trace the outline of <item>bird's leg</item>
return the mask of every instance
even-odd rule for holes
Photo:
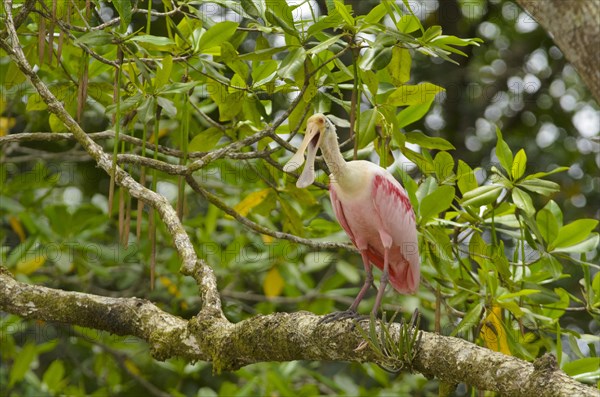
[[[366,274],[365,282],[362,287],[348,311],[356,312],[359,305],[371,286],[373,285],[373,279],[374,281],[372,270],[372,266],[370,263],[365,251],[361,251],[361,254]]]
[[[373,315],[376,317],[379,309],[381,305],[382,300],[389,278],[389,263],[388,259],[389,253],[389,248],[384,247],[384,266],[382,275],[380,279],[380,287],[377,294],[375,304],[372,310]]]
[[[365,250],[361,250],[361,254],[366,274],[365,282],[362,287],[351,306],[345,311],[331,313],[323,317],[318,323],[326,323],[351,318],[356,319],[362,317],[357,312],[358,307],[371,286],[373,285],[373,279],[372,266],[370,263]]]

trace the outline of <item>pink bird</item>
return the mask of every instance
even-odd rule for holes
[[[361,160],[346,162],[341,154],[334,125],[325,115],[318,113],[308,118],[305,136],[300,147],[294,156],[284,166],[285,171],[290,172],[299,168],[304,162],[304,152],[308,149],[307,163],[296,184],[300,189],[311,185],[315,179],[314,162],[319,147],[330,171],[330,196],[335,214],[338,221],[360,252],[366,273],[366,278],[363,286],[349,309],[343,312],[333,313],[325,317],[324,322],[356,317],[359,304],[373,283],[372,263],[383,271],[380,281],[380,286],[372,312],[376,315],[381,303],[388,280],[399,293],[406,294],[414,293],[418,288],[420,276],[417,234],[414,212],[406,192],[400,184],[388,171],[373,163]]]

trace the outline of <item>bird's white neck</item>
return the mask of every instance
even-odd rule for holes
[[[331,173],[336,178],[340,178],[345,172],[347,164],[341,153],[337,139],[337,136],[334,129],[333,130],[327,131],[322,138],[323,140],[320,147],[323,157]]]

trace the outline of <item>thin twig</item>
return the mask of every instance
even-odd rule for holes
[[[353,246],[344,243],[322,242],[317,241],[300,237],[290,234],[273,230],[258,224],[245,217],[226,204],[215,195],[205,189],[190,175],[186,175],[186,180],[193,190],[199,193],[214,205],[227,214],[231,216],[244,225],[258,233],[268,235],[275,238],[287,240],[296,243],[320,249],[344,249],[349,251],[356,252],[356,250]]]

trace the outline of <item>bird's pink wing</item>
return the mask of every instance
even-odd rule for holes
[[[390,281],[396,290],[403,293],[414,293],[418,287],[420,276],[418,246],[415,216],[407,194],[400,184],[393,178],[378,174],[373,179],[372,198],[374,207],[382,228],[392,239],[392,247],[390,251]]]
[[[330,197],[334,212],[336,217],[338,221],[342,227],[346,232],[355,246],[356,246],[356,242],[353,234],[346,219],[341,201],[337,198],[337,194],[333,185],[329,186],[330,193]]]

